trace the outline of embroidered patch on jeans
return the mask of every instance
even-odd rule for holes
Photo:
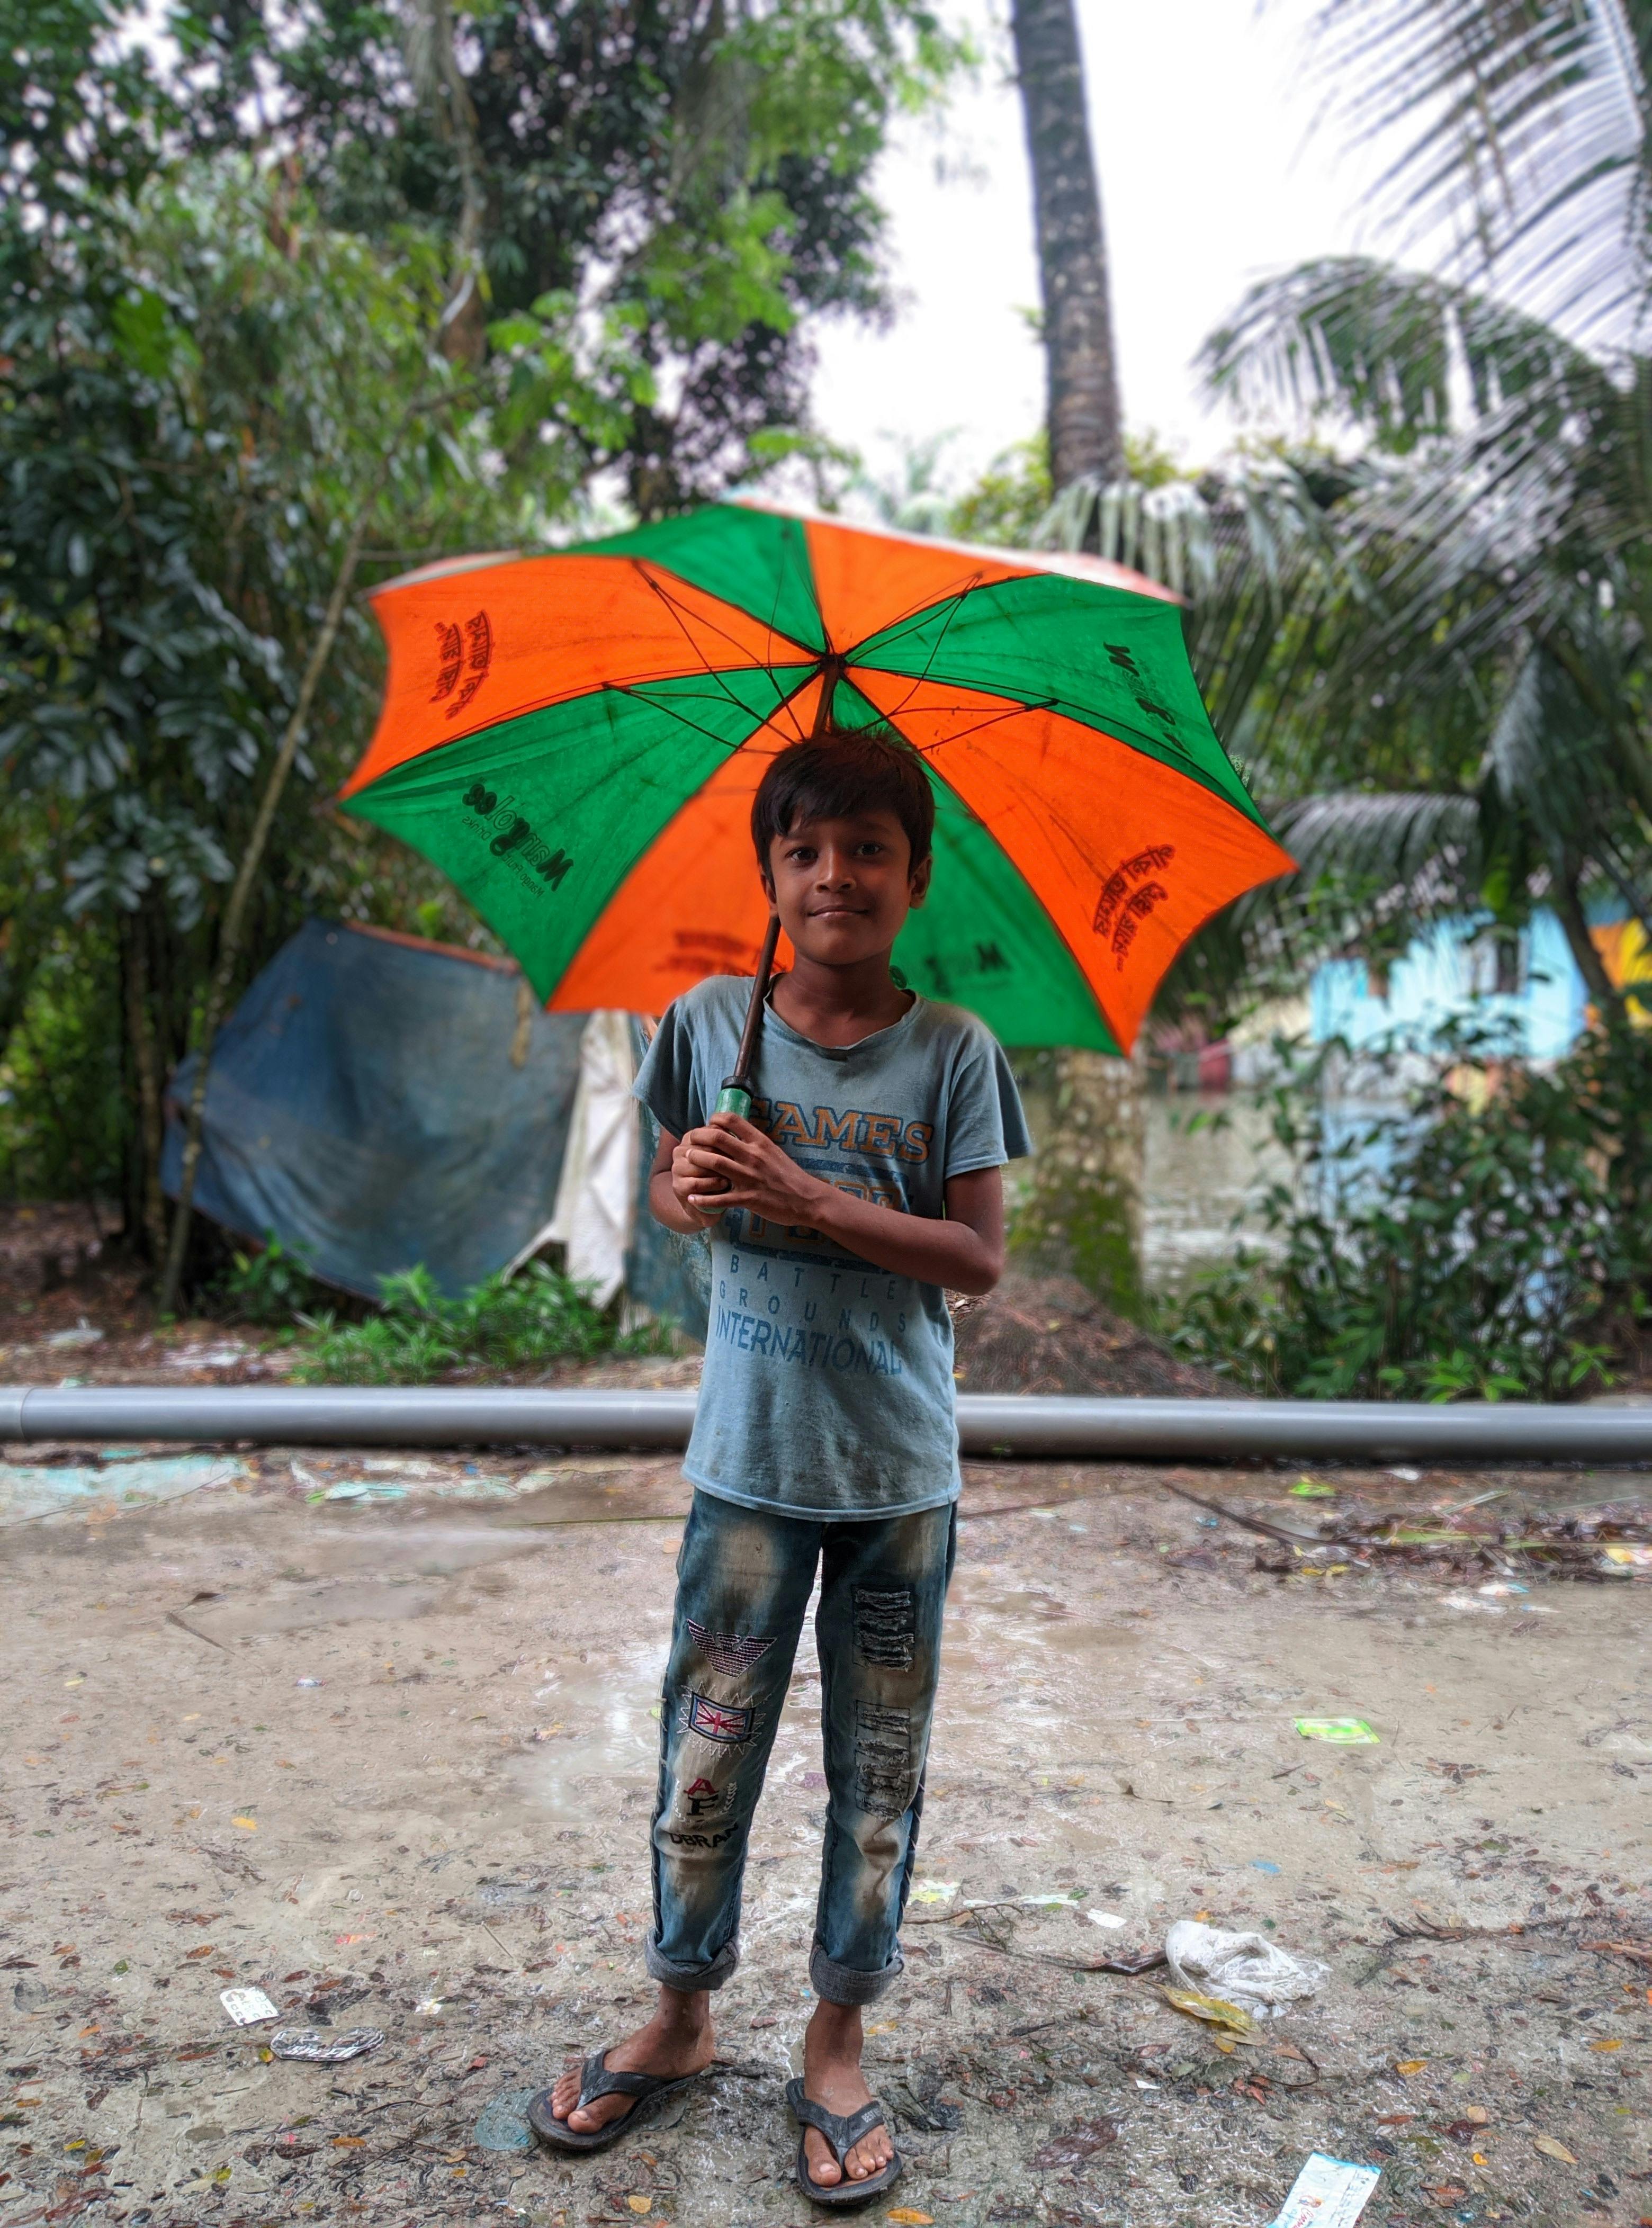
[[[697,1648],[715,1669],[727,1676],[738,1676],[755,1665],[774,1643],[772,1639],[713,1632],[689,1618],[686,1623]]]
[[[914,1793],[909,1713],[903,1710],[862,1702],[857,1707],[855,1795],[857,1806],[868,1815],[883,1821],[899,1816],[909,1808]]]
[[[724,1814],[732,1809],[736,1789],[733,1783],[720,1789],[709,1779],[702,1777],[695,1779],[681,1792],[682,1813],[691,1820],[698,1821]]]
[[[870,1666],[903,1670],[912,1669],[915,1642],[915,1607],[913,1591],[910,1587],[887,1589],[856,1586],[854,1597],[854,1621],[856,1651],[861,1660]]]
[[[692,1690],[686,1695],[682,1716],[686,1729],[721,1745],[734,1746],[750,1739],[754,1716],[754,1710],[717,1703]]]

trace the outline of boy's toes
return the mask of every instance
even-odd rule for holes
[[[811,2177],[820,2186],[836,2186],[842,2179],[842,2173],[829,2145],[818,2130],[810,2129],[805,2135],[806,2155]],[[851,2160],[856,2154],[851,2153]]]
[[[849,2151],[847,2163],[850,2178],[856,2180],[867,2179],[879,2172],[887,2162],[892,2152],[885,2129],[878,2129],[864,2138]]]

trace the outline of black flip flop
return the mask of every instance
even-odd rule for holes
[[[874,2099],[849,2116],[837,2116],[807,2097],[803,2080],[795,2078],[786,2084],[785,2101],[801,2127],[813,2127],[825,2136],[842,2172],[848,2152],[873,2129],[887,2122],[882,2105]],[[855,2182],[845,2177],[837,2186],[819,2185],[810,2174],[804,2142],[800,2135],[795,2174],[800,2189],[811,2202],[823,2206],[856,2206],[887,2191],[903,2171],[904,2162],[897,2150],[878,2174]]]
[[[631,2110],[596,2131],[573,2131],[567,2120],[554,2116],[551,2089],[541,2090],[530,2101],[525,2115],[534,2135],[543,2146],[560,2151],[585,2154],[604,2150],[639,2124],[644,2124],[654,2116],[654,2108],[662,2100],[701,2078],[699,2072],[671,2079],[643,2072],[606,2070],[606,2050],[587,2057],[583,2062],[579,2097],[573,2110],[579,2110],[605,2096],[620,2093],[637,2099]]]

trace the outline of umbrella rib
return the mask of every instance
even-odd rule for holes
[[[970,590],[966,588],[947,600],[946,617],[930,650],[921,673],[911,677],[911,686],[894,713],[887,716],[898,717],[922,685],[929,680],[932,667],[951,624]],[[932,604],[920,608],[924,610],[939,610],[940,605]]]
[[[952,731],[939,740],[925,744],[912,743],[911,746],[925,756],[940,751],[951,743],[959,741],[1028,712],[1044,711],[1059,712],[1059,701],[1053,698],[1040,698],[1021,702],[1001,699],[1002,707],[966,726]],[[916,683],[895,709],[882,715],[897,723],[911,703],[916,690]],[[853,669],[846,677],[853,679]]]
[[[720,669],[714,668],[688,628],[684,608],[668,593],[661,580],[643,561],[633,560],[637,569],[669,611],[690,650],[700,661],[706,675],[720,684],[731,702],[741,702],[724,680]],[[788,696],[775,679],[772,663],[751,661],[743,669],[751,669],[752,663],[768,678],[776,695],[775,711],[782,708]],[[810,654],[799,645],[795,645],[805,661]],[[723,636],[732,647],[738,647],[732,636]],[[772,637],[779,631],[771,623],[768,631]]]
[[[983,574],[978,573],[944,596],[927,598],[907,607],[884,625],[875,630],[875,635],[862,637],[861,647],[868,640],[905,631],[926,613],[950,605],[954,611],[971,594],[984,586],[997,584],[989,582]]]
[[[727,701],[736,705],[755,722],[751,731],[740,740],[732,744],[716,730],[685,715],[676,701],[668,701],[646,693],[646,684],[606,683],[607,691],[644,701],[654,709],[663,710],[686,727],[720,745],[731,757],[748,746],[752,735],[773,719],[776,713],[787,707],[797,695],[815,677],[812,668],[793,690],[782,694],[773,714],[763,714],[743,704],[732,690],[723,692]]]

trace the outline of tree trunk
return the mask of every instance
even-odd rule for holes
[[[1073,0],[1014,0],[1012,26],[1031,172],[1041,286],[1052,485],[1057,493],[1085,474],[1111,481],[1124,475],[1123,432],[1100,197],[1089,130],[1083,68]]]
[[[147,922],[141,913],[128,916],[124,925],[125,1002],[128,1044],[138,1091],[141,1165],[140,1222],[144,1250],[157,1267],[164,1257],[166,1245],[165,1208],[160,1180],[160,1162],[164,1136],[161,1065],[157,1048],[150,974]]]
[[[1073,0],[1013,0],[1012,26],[1030,168],[1042,299],[1051,476],[1056,495],[1084,477],[1107,483],[1124,477],[1124,440],[1105,235]],[[1143,1127],[1138,1076],[1131,1063],[1086,1051],[1064,1050],[1056,1054],[1053,1103],[1036,1164],[1031,1196],[1017,1217],[1011,1241],[1030,1266],[1068,1271],[1122,1312],[1136,1314],[1141,1303],[1140,1241],[1143,1167]]]
[[[1555,874],[1550,894],[1557,915],[1590,998],[1602,1022],[1610,1028],[1622,1025],[1626,1019],[1623,998],[1611,982],[1602,957],[1591,937],[1576,876],[1562,870]]]

